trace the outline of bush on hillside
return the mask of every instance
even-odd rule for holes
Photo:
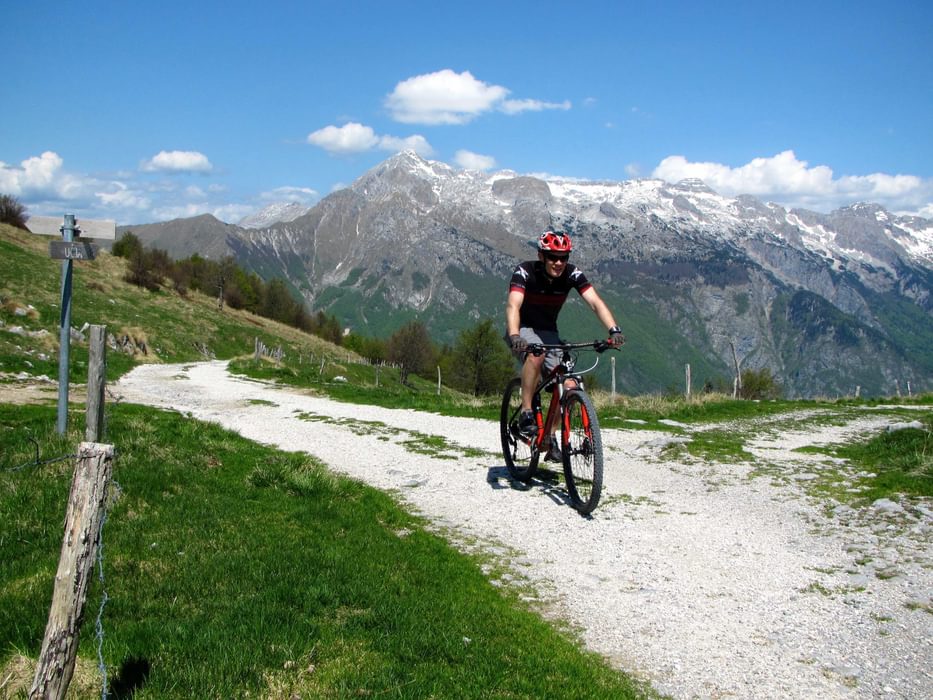
[[[772,374],[770,369],[766,367],[758,370],[744,369],[741,374],[742,386],[740,394],[742,398],[755,400],[768,399],[776,399],[782,396],[783,390],[780,384]]]
[[[410,374],[422,375],[432,368],[435,356],[433,344],[423,323],[419,321],[410,321],[390,337],[387,346],[388,360],[400,366],[400,379],[403,384],[408,384],[408,378]]]
[[[26,230],[26,208],[15,196],[4,194],[0,196],[0,223],[5,223],[21,229]]]

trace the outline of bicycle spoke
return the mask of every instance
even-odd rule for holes
[[[500,429],[502,448],[506,466],[513,478],[526,482],[530,480],[537,468],[539,456],[537,450],[532,448],[530,440],[522,436],[518,428],[518,420],[521,410],[521,380],[517,378],[510,382],[504,394],[500,415]]]
[[[598,504],[601,492],[603,467],[601,438],[596,413],[588,396],[583,391],[575,390],[568,393],[565,399],[563,429],[564,469],[568,492],[574,507],[583,514],[589,514]]]

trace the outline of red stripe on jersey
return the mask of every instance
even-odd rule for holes
[[[567,294],[548,294],[526,293],[526,301],[532,304],[542,306],[554,306],[561,307],[567,298]]]

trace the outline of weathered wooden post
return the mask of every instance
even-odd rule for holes
[[[85,441],[90,442],[98,442],[103,436],[103,429],[106,377],[106,326],[92,325],[90,329],[89,344],[89,360],[87,390],[86,422]]]
[[[46,630],[32,686],[29,692],[30,700],[64,698],[73,673],[88,584],[93,568],[99,543],[108,485],[111,478],[114,450],[112,445],[84,442],[80,445],[67,508],[63,541]]]
[[[734,342],[730,341],[734,363],[735,372],[733,394],[733,398],[737,398],[741,391],[742,390],[741,375]]]
[[[686,389],[685,394],[688,401],[691,397],[691,367],[688,362],[685,366],[685,375]]]
[[[610,358],[611,368],[611,399],[614,404],[616,397],[616,359],[614,356]]]
[[[441,392],[441,369],[439,365],[437,367],[437,379],[438,377],[437,386],[437,395],[440,396]]]

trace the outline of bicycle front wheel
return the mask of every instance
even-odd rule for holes
[[[603,478],[603,453],[599,425],[595,409],[589,396],[581,390],[572,390],[565,395],[562,428],[562,440],[563,464],[567,490],[574,508],[584,515],[591,513],[597,506],[600,498]]]
[[[507,468],[511,476],[516,479],[525,482],[530,481],[538,467],[539,455],[538,450],[532,447],[531,440],[522,436],[518,428],[519,417],[521,410],[521,378],[514,378],[509,383],[503,396],[500,417],[500,427],[502,450]]]

